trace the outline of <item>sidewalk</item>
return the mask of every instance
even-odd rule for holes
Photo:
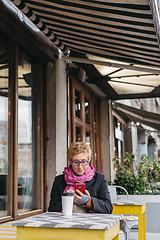
[[[146,236],[147,236],[146,240],[160,240],[160,233],[148,233],[147,231]],[[138,232],[130,232],[130,236],[129,240],[138,240]]]

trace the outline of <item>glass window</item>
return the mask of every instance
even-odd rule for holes
[[[81,142],[82,141],[81,132],[81,127],[80,126],[76,126],[76,142]]]
[[[90,105],[89,100],[86,96],[85,99],[85,120],[88,125],[90,122]]]
[[[91,139],[90,138],[90,131],[86,131],[86,142],[90,144]]]
[[[9,90],[9,78],[8,59],[7,48],[6,46],[7,40],[2,38],[2,36],[1,35],[0,46],[0,217],[4,217],[10,214],[9,205],[10,207],[9,200],[10,200],[9,195],[10,183],[9,179],[10,179],[9,169],[8,148],[8,114],[9,116],[8,108],[9,100],[8,96]]]
[[[76,88],[75,91],[75,107],[76,117],[80,119],[81,117],[81,101],[80,97],[81,95],[80,90],[79,92]]]
[[[40,208],[40,90],[38,80],[38,78],[34,77],[38,68],[35,62],[31,62],[30,58],[21,51],[20,54],[18,70],[18,213],[29,212],[27,211],[35,210]]]
[[[42,79],[42,66],[40,60],[29,54],[6,34],[1,29],[0,32],[1,37],[0,40],[0,218],[4,221],[9,221],[14,219],[12,218],[21,218],[18,214],[28,213],[33,210],[40,210],[35,212],[40,212],[43,205],[43,169],[42,160],[43,146],[41,132],[42,134],[42,112],[41,105],[43,92],[40,91]]]

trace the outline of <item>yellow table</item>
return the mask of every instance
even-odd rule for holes
[[[119,201],[114,202],[113,205],[113,214],[117,214],[138,215],[139,234],[139,240],[146,240],[146,204],[144,202],[142,203],[129,200],[125,200],[125,202]]]
[[[59,240],[81,240],[85,239],[90,240],[119,240],[120,222],[122,215],[100,214],[75,213],[70,217],[66,217],[61,214],[63,213],[47,213],[49,212],[16,221],[13,225],[17,227],[17,240]]]

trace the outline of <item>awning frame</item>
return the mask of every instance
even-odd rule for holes
[[[160,131],[160,114],[155,113],[146,111],[144,110],[132,107],[116,102],[113,102],[112,104],[112,108],[120,114],[122,118],[129,119],[129,121],[138,122],[147,126],[149,126]]]
[[[125,64],[121,64],[112,62],[108,62],[102,61],[94,60],[83,58],[71,57],[67,56],[63,56],[62,59],[68,62],[73,62],[84,63],[94,65],[94,64],[103,66],[119,68],[124,69],[134,70],[138,71],[151,73],[159,75],[160,74],[160,70],[152,68],[147,67],[149,68],[144,67],[136,66],[129,64],[130,65]]]

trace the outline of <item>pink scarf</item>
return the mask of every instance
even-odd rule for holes
[[[80,176],[76,175],[75,174],[72,169],[72,166],[70,165],[67,167],[65,167],[63,173],[65,177],[65,181],[67,185],[67,186],[64,191],[65,192],[69,189],[75,190],[75,183],[83,183],[87,181],[90,181],[93,177],[95,172],[94,168],[91,163],[89,163],[89,167],[88,168],[84,174]]]

